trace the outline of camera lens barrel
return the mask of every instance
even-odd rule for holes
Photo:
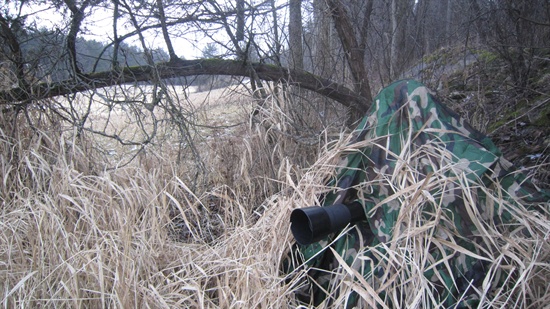
[[[336,204],[324,207],[314,206],[295,209],[291,214],[290,220],[291,224],[291,230],[297,242],[302,245],[310,244],[320,240],[332,233],[340,231],[349,224],[353,224],[366,218],[364,212],[362,205],[357,201],[348,205],[344,204]]]

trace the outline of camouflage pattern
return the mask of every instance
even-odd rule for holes
[[[382,90],[375,99],[372,107],[353,134],[352,144],[347,147],[334,177],[326,186],[336,188],[322,198],[324,206],[339,203],[348,203],[358,200],[363,206],[368,220],[359,224],[343,235],[333,235],[322,241],[306,246],[295,245],[296,250],[309,267],[310,283],[302,296],[304,301],[316,305],[321,303],[328,304],[339,296],[327,291],[339,291],[333,288],[341,283],[336,271],[339,265],[335,252],[353,269],[359,272],[379,296],[378,302],[393,308],[391,297],[379,289],[387,284],[393,262],[383,255],[390,246],[394,245],[406,228],[403,218],[402,207],[399,198],[391,199],[395,194],[396,174],[406,167],[415,171],[413,184],[421,184],[441,169],[449,165],[444,174],[457,180],[449,183],[447,188],[431,187],[426,196],[431,196],[431,202],[426,202],[421,210],[426,223],[435,222],[434,213],[436,208],[444,209],[445,217],[434,230],[434,236],[446,240],[452,234],[455,244],[465,250],[448,247],[428,246],[431,266],[423,274],[432,284],[432,304],[455,308],[476,306],[478,299],[476,289],[480,289],[490,262],[462,252],[473,252],[483,257],[483,248],[490,246],[475,236],[479,228],[472,220],[472,209],[480,216],[503,228],[513,228],[512,216],[509,211],[487,197],[483,190],[475,190],[473,198],[469,199],[456,182],[468,182],[472,188],[478,182],[489,188],[499,181],[505,191],[504,196],[513,202],[520,200],[522,207],[538,207],[550,199],[549,193],[538,191],[519,173],[513,171],[510,163],[506,161],[490,139],[474,129],[438,101],[425,86],[415,81],[404,80],[396,82]],[[352,308],[361,297],[351,292],[346,304]],[[496,277],[493,284],[498,284]]]

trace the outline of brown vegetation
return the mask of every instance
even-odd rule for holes
[[[376,89],[400,77],[417,78],[439,93],[445,102],[478,129],[490,135],[509,158],[541,188],[550,187],[550,87],[548,0],[364,1],[341,0],[292,2],[294,20],[293,45],[286,42],[285,7],[274,1],[193,1],[13,1],[7,1],[0,14],[0,105],[0,299],[4,307],[294,308],[298,305],[294,292],[305,286],[305,271],[283,272],[282,267],[293,245],[288,219],[292,209],[318,203],[341,152],[349,149],[346,139],[354,121],[362,117]],[[484,258],[496,261],[490,275],[502,268],[510,272],[508,289],[482,291],[484,307],[540,307],[550,302],[550,250],[548,213],[536,214],[520,209],[513,214],[531,233],[501,234],[490,227],[479,236],[496,246]],[[411,228],[391,242],[383,258],[405,286],[384,290],[403,307],[422,307],[430,287],[420,268],[426,243],[433,242],[428,230],[415,215],[422,201],[431,198],[413,178],[414,171],[404,166],[402,173],[393,177],[398,185],[394,198],[409,206],[401,212]],[[370,306],[379,294],[344,262],[334,275],[341,278],[337,298],[318,307],[342,306],[353,290]],[[79,40],[94,23],[94,12],[101,6],[109,13],[112,27],[99,51],[79,50]],[[181,50],[198,43],[189,37],[209,37],[220,52],[205,55],[208,59],[185,60],[174,47],[175,40],[186,39]],[[214,85],[196,76],[203,74],[227,75],[224,83],[235,86],[211,102],[214,92],[190,94],[191,87]],[[37,29],[32,21],[42,10],[13,10],[18,6],[28,9],[39,3],[61,20],[51,29]],[[158,30],[169,53],[158,58],[147,36]],[[462,185],[467,196],[470,184],[433,175],[431,186]],[[493,189],[480,188],[506,207],[513,207],[500,199],[498,183]],[[128,41],[140,42],[139,52],[130,50]]]
[[[177,151],[167,143],[152,145],[135,160],[122,167],[106,170],[112,159],[100,150],[101,141],[88,134],[75,135],[40,111],[28,115],[33,122],[16,122],[3,114],[0,148],[0,165],[3,184],[0,194],[2,198],[0,245],[2,303],[10,307],[122,307],[293,308],[297,305],[293,292],[301,287],[306,276],[304,272],[285,273],[280,270],[293,242],[289,229],[289,214],[293,208],[317,203],[317,197],[325,190],[324,181],[333,171],[346,135],[335,136],[325,131],[326,140],[320,141],[292,134],[292,124],[282,101],[276,95],[265,103],[258,119],[262,125],[251,127],[247,125],[248,111],[233,114],[234,119],[246,124],[222,129],[212,128],[204,134],[210,137],[196,143],[207,154],[208,184],[198,190],[189,188],[197,169],[193,164],[177,163]],[[522,235],[500,235],[505,246],[494,252],[500,264],[513,266],[515,289],[487,295],[487,305],[499,306],[514,301],[536,307],[548,301],[550,294],[540,283],[550,280],[548,221],[528,212],[518,212],[517,217],[538,237],[526,238]],[[411,230],[397,241],[409,245],[388,250],[388,258],[396,262],[410,259],[407,254],[419,252],[419,244],[430,239],[427,230],[420,226],[415,230]],[[402,299],[412,307],[421,306],[421,300],[410,298],[426,287],[426,280],[404,268],[398,275],[413,278],[404,290],[387,292],[408,295]],[[411,183],[398,189],[395,197],[410,206],[408,215],[414,222],[414,208],[424,199],[418,199],[422,186]],[[359,275],[344,265],[339,274],[346,284],[339,291],[358,291],[366,302],[376,291],[350,283]],[[208,124],[224,120],[223,111],[231,110],[231,103],[211,102],[205,107],[209,112]],[[496,241],[495,231],[486,231],[487,241]],[[436,177],[433,187],[452,180]],[[236,103],[241,107],[246,97],[235,96]],[[345,301],[345,292],[335,303],[341,306]],[[405,170],[399,177],[409,178]]]

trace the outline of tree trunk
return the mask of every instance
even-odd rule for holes
[[[405,26],[408,7],[408,2],[404,0],[392,0],[390,12],[391,20],[391,29],[390,60],[390,79],[392,80],[397,78],[401,72],[404,61],[403,60],[403,56],[405,48],[405,33],[407,29]]]
[[[372,95],[364,61],[365,51],[361,49],[359,44],[356,38],[354,29],[347,13],[340,0],[327,0],[332,16],[334,23],[336,29],[342,44],[346,58],[350,68],[351,73],[355,82],[354,89],[370,103],[372,100]]]
[[[331,65],[331,52],[330,17],[327,13],[328,9],[325,0],[313,0],[313,6],[314,18],[315,22],[313,38],[313,67],[312,71],[317,74],[324,77],[332,77],[330,71],[334,69],[334,64]]]
[[[301,0],[289,0],[289,46],[291,57],[289,67],[299,70],[303,70],[304,68],[302,38],[303,35],[302,28]]]
[[[451,29],[452,21],[452,4],[453,0],[447,0],[446,6],[446,21],[445,23],[446,27],[445,32],[446,30],[446,45],[449,46],[452,44],[452,38],[451,40],[452,34],[452,27]]]
[[[237,21],[236,38],[238,42],[243,41],[244,41],[244,28],[245,20],[244,11],[245,5],[244,0],[237,0],[237,9],[236,7],[237,13]]]

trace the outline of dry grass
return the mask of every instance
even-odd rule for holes
[[[350,293],[359,294],[358,308],[376,307],[387,308],[430,308],[443,306],[434,289],[434,283],[424,274],[438,264],[451,273],[457,271],[451,259],[473,258],[486,263],[486,275],[477,270],[484,279],[481,290],[476,290],[480,300],[480,307],[517,308],[541,308],[550,302],[550,291],[548,284],[550,277],[550,203],[544,203],[536,210],[527,210],[518,198],[508,199],[500,184],[496,182],[489,187],[482,186],[481,182],[467,179],[461,165],[450,160],[452,155],[444,146],[432,143],[413,150],[405,146],[401,154],[392,154],[398,161],[394,172],[379,179],[371,180],[355,185],[359,196],[368,197],[373,187],[378,186],[380,181],[394,192],[376,206],[371,213],[382,204],[396,201],[399,206],[399,215],[389,242],[374,246],[359,246],[350,268],[343,260],[350,260],[349,251],[344,255],[331,249],[340,266],[330,274],[331,282],[327,290],[328,296],[319,308],[341,308],[346,306]],[[296,187],[292,203],[296,205],[311,205],[320,203],[314,198],[332,188],[318,186],[322,179],[335,173],[334,168],[338,161],[338,153],[356,151],[377,141],[366,141],[355,145],[342,147],[326,153]],[[465,202],[464,220],[470,221],[477,231],[472,236],[460,235],[452,215],[441,202],[458,193]],[[494,205],[500,205],[499,212],[510,212],[512,220],[504,225],[499,225],[491,219],[502,214],[492,213]],[[419,175],[420,166],[427,163],[423,158],[436,158],[438,163],[430,162],[434,173],[426,178]],[[378,273],[365,281],[361,271],[369,265]],[[478,197],[486,195],[487,204],[480,204]],[[442,259],[434,260],[433,252],[438,252]],[[465,243],[472,245],[475,249],[464,247]],[[458,176],[449,177],[449,171]],[[452,281],[459,280],[451,276]]]
[[[328,144],[318,157],[313,149],[319,148],[318,144],[299,141],[286,128],[285,111],[268,105],[262,125],[253,130],[243,127],[225,136],[214,137],[204,144],[204,151],[212,154],[207,162],[210,173],[209,187],[199,192],[190,189],[191,168],[176,162],[169,151],[152,148],[142,160],[117,169],[106,171],[97,167],[102,158],[87,135],[70,139],[51,123],[37,124],[38,131],[31,130],[21,118],[15,131],[11,120],[0,119],[0,173],[2,184],[0,191],[0,298],[3,307],[168,308],[291,308],[299,306],[292,293],[304,283],[305,272],[281,273],[281,266],[292,245],[288,219],[292,208],[316,204],[318,193],[328,190],[323,184],[334,168],[345,141],[343,137],[335,144]],[[338,270],[340,298],[319,307],[341,307],[352,290],[358,292],[364,305],[375,304],[377,291],[385,290],[395,303],[405,307],[422,308],[430,294],[429,283],[422,275],[427,255],[424,250],[428,244],[441,245],[443,240],[433,237],[433,225],[444,219],[440,209],[432,222],[419,221],[422,204],[432,200],[428,190],[462,185],[467,199],[472,184],[460,179],[449,179],[435,175],[425,184],[418,181],[412,164],[404,164],[398,175],[388,181],[395,185],[395,198],[402,203],[401,229],[386,246],[387,254],[379,256],[387,268],[386,280],[375,284],[361,279],[353,268],[345,266]],[[480,221],[482,235],[492,246],[484,258],[492,260],[492,274],[506,268],[513,275],[509,279],[514,289],[486,292],[485,306],[524,307],[528,298],[533,307],[550,302],[550,291],[546,282],[550,279],[550,226],[546,217],[523,211],[513,211],[518,221],[528,229],[534,237],[527,237],[516,231],[505,234]],[[307,172],[300,168],[307,165],[307,159],[318,158]],[[500,201],[497,189],[489,192],[496,201]],[[452,164],[439,169],[453,169]],[[472,218],[478,217],[472,207]]]
[[[8,135],[2,132],[1,172],[3,181],[0,244],[0,267],[2,303],[5,307],[177,307],[238,307],[242,308],[284,306],[291,303],[288,286],[281,284],[283,278],[277,268],[289,239],[284,212],[265,216],[255,224],[250,224],[252,215],[246,206],[236,203],[224,188],[217,188],[210,194],[225,199],[221,205],[224,209],[216,214],[209,214],[207,198],[195,196],[177,174],[185,171],[175,165],[146,170],[137,165],[130,165],[111,172],[78,171],[77,166],[88,166],[88,158],[75,144],[67,151],[65,141],[48,136],[44,131],[15,136],[16,144],[10,143]],[[172,233],[185,231],[188,235],[185,243],[174,240]],[[213,230],[224,232],[213,240],[209,233]],[[279,222],[280,228],[274,230],[270,222]],[[42,142],[46,138],[49,142],[47,148]],[[218,227],[212,227],[213,221],[217,221]]]

